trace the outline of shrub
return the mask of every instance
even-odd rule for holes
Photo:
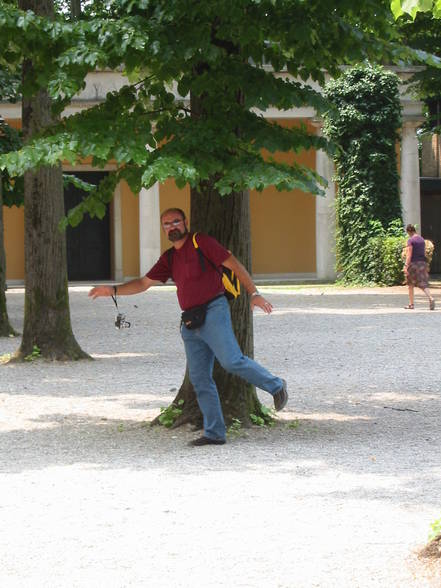
[[[381,264],[382,270],[381,277],[378,283],[387,286],[402,284],[404,281],[403,264],[401,260],[401,251],[406,241],[405,237],[401,237],[389,236],[384,239],[382,253]]]
[[[406,244],[406,237],[400,219],[396,219],[395,221],[391,222],[386,231],[379,221],[371,221],[370,228],[374,236],[370,237],[367,244],[368,256],[364,278],[366,282],[388,286],[402,284],[404,279],[402,253],[403,248]]]

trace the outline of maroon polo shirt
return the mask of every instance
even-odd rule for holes
[[[156,263],[146,274],[148,278],[165,283],[171,277],[177,286],[177,295],[180,307],[184,310],[203,304],[221,294],[225,291],[223,286],[220,267],[231,254],[228,250],[221,245],[216,239],[204,234],[197,233],[196,240],[203,254],[219,268],[219,274],[208,261],[204,260],[205,271],[203,271],[197,251],[192,242],[193,233],[190,233],[183,246],[179,249],[173,249],[171,267],[169,263],[169,255],[166,250]]]

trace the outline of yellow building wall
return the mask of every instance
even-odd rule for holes
[[[260,193],[253,190],[250,194],[252,269],[254,274],[285,273],[304,273],[315,272],[316,264],[315,239],[315,197],[297,190],[292,192],[278,192],[271,187]],[[134,196],[126,183],[122,182],[121,189],[122,245],[123,273],[125,277],[139,276],[139,206],[138,197]],[[9,209],[4,206],[5,224],[5,243],[7,259],[7,279],[24,279],[24,234],[23,209]],[[175,206],[183,209],[189,218],[190,212],[190,188],[178,189],[174,181],[170,179],[160,185],[160,210]],[[298,154],[277,154],[276,158],[280,161],[290,162],[295,161],[315,169],[315,151]],[[299,125],[298,121],[280,119],[279,124],[286,126]],[[170,246],[161,230],[161,252]],[[312,125],[309,132],[314,132]]]
[[[11,127],[18,130],[21,129],[22,125],[21,123],[21,119],[6,119],[6,123]]]
[[[6,279],[11,280],[22,280],[24,277],[24,211],[23,207],[18,208],[14,206],[10,208],[3,206],[4,236],[4,241],[6,257]]]
[[[133,194],[126,182],[121,182],[121,213],[122,235],[122,255],[123,275],[126,277],[138,277],[140,272],[139,253],[139,204],[138,197]]]
[[[252,268],[253,274],[286,273],[311,273],[316,271],[315,214],[315,196],[296,190],[289,192],[278,192],[274,187],[270,187],[261,192],[254,191],[250,192]],[[314,150],[298,154],[288,153],[274,155],[277,161],[289,163],[298,162],[315,170],[316,164],[316,155]],[[291,128],[300,125],[299,121],[282,119],[277,121],[282,126]],[[306,124],[309,132],[314,133],[316,129],[311,125]]]
[[[13,280],[23,280],[24,276],[24,211],[23,206],[19,208],[15,207],[9,208],[3,205],[4,241],[6,257],[6,279]],[[12,128],[21,129],[21,119],[6,119],[6,121]]]
[[[122,183],[121,188],[122,245],[123,271],[124,276],[139,276],[139,217],[138,198],[133,195],[126,183]],[[24,209],[15,207],[10,208],[3,206],[5,248],[7,264],[6,269],[6,280],[24,280]],[[111,245],[113,242],[114,236],[112,227],[111,232]],[[111,209],[111,220],[114,213]],[[115,262],[112,258],[112,267]],[[110,226],[113,227],[113,221]]]

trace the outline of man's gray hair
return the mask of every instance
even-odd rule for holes
[[[182,209],[174,207],[170,208],[169,208],[163,211],[160,216],[160,221],[162,221],[163,216],[168,213],[173,212],[175,212],[181,215],[182,219],[182,220],[186,220],[186,216],[184,211]]]

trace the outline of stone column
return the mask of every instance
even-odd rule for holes
[[[402,212],[404,225],[411,223],[417,226],[417,231],[421,230],[421,217],[420,194],[418,138],[417,140],[416,130],[421,123],[421,119],[415,120],[404,120],[402,130],[401,153],[401,180],[400,185]]]
[[[160,215],[159,192],[159,184],[155,183],[151,188],[147,189],[142,188],[139,194],[139,229],[140,251],[140,276],[144,275],[152,266],[157,260],[160,255]]]
[[[115,281],[120,282],[124,279],[123,270],[122,240],[122,222],[121,199],[121,186],[119,183],[115,191],[113,201],[113,216],[114,234],[113,245],[114,273],[113,277]]]
[[[321,280],[335,280],[336,275],[335,270],[336,261],[335,252],[336,245],[335,234],[335,185],[333,181],[334,166],[332,161],[325,152],[320,150],[316,154],[316,172],[328,181],[328,185],[325,191],[325,196],[316,196],[316,270],[317,278]],[[322,130],[322,121],[313,122],[317,129],[317,134],[321,136]]]

